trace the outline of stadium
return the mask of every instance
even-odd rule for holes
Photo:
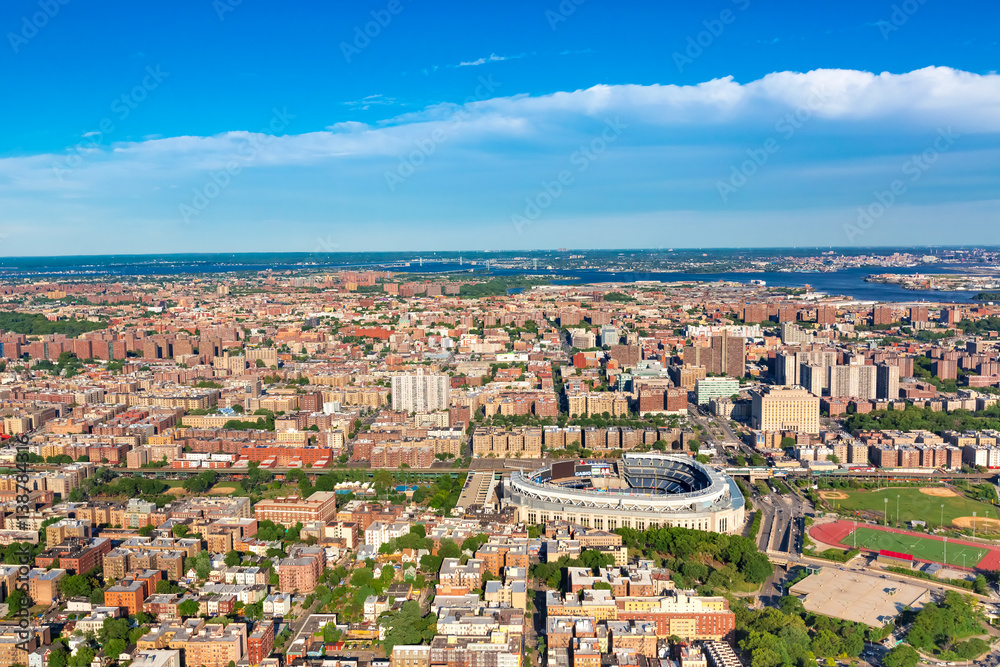
[[[619,460],[563,461],[530,473],[515,471],[503,485],[504,505],[515,508],[519,521],[534,524],[561,520],[609,531],[624,527],[642,530],[656,526],[674,526],[725,533],[738,533],[744,524],[744,499],[736,483],[730,478],[687,457],[651,454],[626,454]]]

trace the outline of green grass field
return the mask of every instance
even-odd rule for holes
[[[918,559],[967,567],[973,567],[987,554],[988,550],[950,542],[947,546],[947,560],[945,560],[945,545],[943,541],[909,535],[897,534],[866,527],[859,527],[846,537],[842,542],[845,546],[863,548],[877,551],[885,550],[909,554]]]
[[[988,517],[1000,520],[1000,508],[961,496],[949,497],[937,497],[928,495],[913,487],[899,487],[876,491],[835,489],[849,496],[845,499],[831,499],[827,501],[832,507],[846,512],[868,510],[883,515],[887,507],[889,524],[906,522],[916,520],[925,521],[934,528],[941,526],[942,512],[942,504],[945,525],[952,526],[952,522],[958,517],[972,517],[974,511],[979,518]],[[896,513],[898,495],[899,517]]]

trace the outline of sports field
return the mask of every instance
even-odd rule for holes
[[[887,511],[889,524],[910,522],[914,520],[925,521],[932,527],[940,527],[942,519],[942,504],[944,524],[956,527],[956,520],[968,517],[967,522],[971,522],[974,511],[978,519],[991,518],[990,532],[994,532],[998,525],[992,522],[1000,518],[1000,508],[960,496],[941,486],[920,488],[912,487],[901,487],[878,490],[860,490],[838,489],[833,492],[825,492],[826,500],[832,507],[846,514],[856,511],[871,511],[882,517]],[[985,521],[976,527],[983,529]]]
[[[911,534],[893,533],[866,527],[859,527],[840,541],[843,545],[876,551],[885,550],[908,554],[920,560],[942,563],[970,568],[975,567],[990,551],[965,544],[949,542],[946,548],[944,540],[922,537]],[[945,560],[945,551],[947,551],[947,560]]]

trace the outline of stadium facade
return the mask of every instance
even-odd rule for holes
[[[745,502],[737,484],[731,478],[688,457],[656,454],[626,454],[619,460],[562,461],[530,473],[515,471],[503,485],[504,505],[515,508],[519,521],[535,524],[550,521],[567,521],[602,530],[613,530],[624,527],[643,530],[656,526],[674,526],[732,534],[742,531],[745,517]]]

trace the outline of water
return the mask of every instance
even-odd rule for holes
[[[453,262],[430,261],[416,262],[412,254],[389,253],[236,253],[232,254],[194,254],[0,258],[0,280],[27,279],[119,278],[197,274],[255,273],[268,270],[281,271],[360,269],[385,269],[393,272],[459,274],[473,269],[482,272],[485,253],[477,253],[475,268],[466,262],[461,266]],[[504,276],[527,275],[551,276],[558,284],[574,284],[647,281],[748,282],[752,280],[765,280],[768,286],[798,288],[808,285],[815,291],[869,301],[898,302],[926,301],[969,303],[976,291],[909,291],[898,286],[864,282],[865,277],[874,273],[949,273],[965,271],[969,266],[950,265],[946,267],[901,268],[879,267],[855,268],[823,273],[793,273],[771,272],[749,273],[627,272],[610,272],[582,269],[490,269],[490,274]],[[456,258],[459,253],[441,253]],[[411,266],[400,266],[404,262],[410,262]],[[518,294],[519,287],[509,292]]]
[[[958,303],[972,302],[975,291],[956,291],[906,290],[896,285],[864,282],[864,278],[872,274],[951,273],[963,270],[954,267],[917,270],[912,268],[868,267],[821,273],[792,272],[715,273],[659,272],[609,272],[589,270],[573,270],[490,269],[493,275],[536,275],[553,276],[557,284],[626,283],[641,281],[677,282],[682,281],[715,282],[738,282],[746,284],[753,280],[763,280],[772,287],[801,288],[808,285],[815,291],[836,295],[845,295],[861,301],[906,302],[922,301]],[[456,271],[454,265],[443,263],[433,264],[425,262],[424,266],[393,269],[397,272],[432,273]]]

